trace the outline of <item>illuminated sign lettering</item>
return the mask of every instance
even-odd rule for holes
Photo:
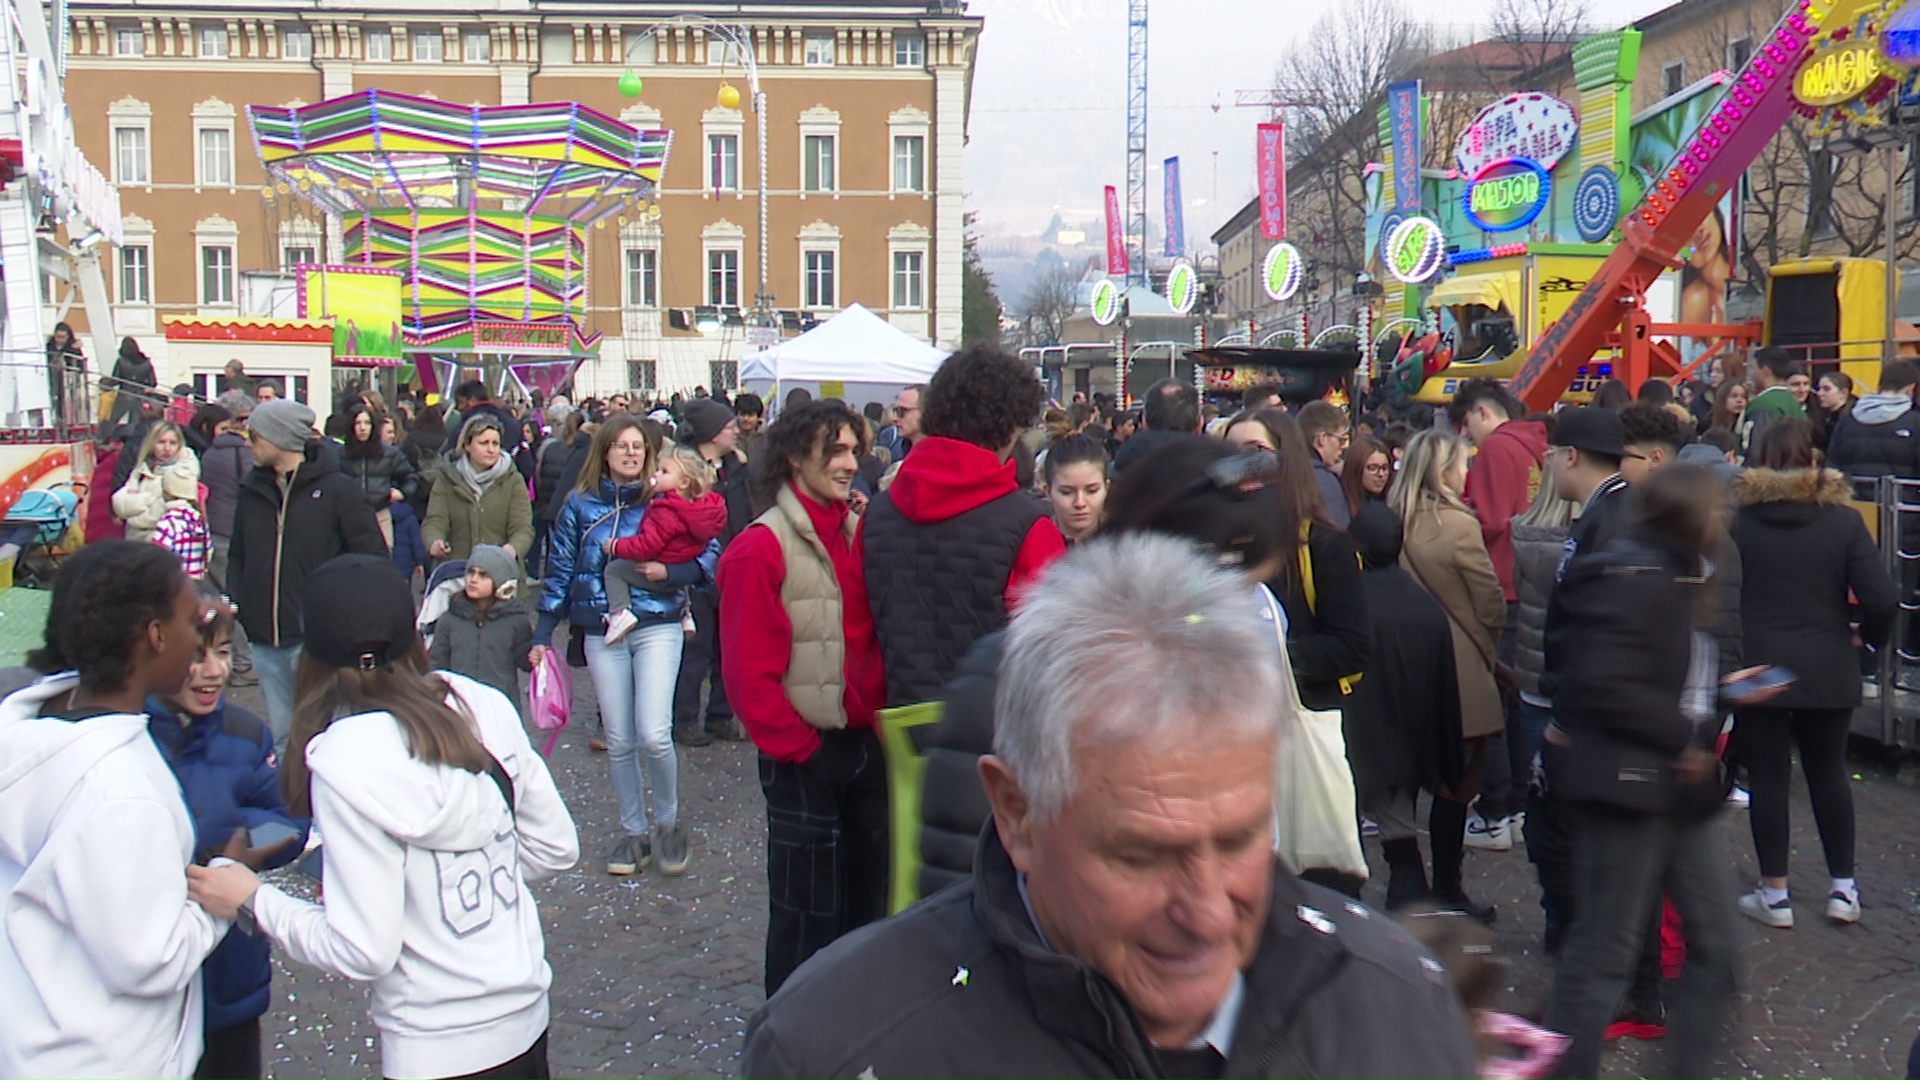
[[[1395,227],[1389,235],[1385,247],[1386,263],[1389,273],[1402,283],[1417,284],[1425,281],[1439,269],[1444,257],[1444,235],[1441,225],[1429,218],[1416,216],[1407,218]]]
[[[1805,104],[1820,107],[1843,104],[1865,93],[1886,73],[1875,45],[1866,41],[1846,43],[1818,54],[1804,65],[1795,77],[1794,96]]]
[[[1090,314],[1098,326],[1110,326],[1118,317],[1120,306],[1119,292],[1111,279],[1103,278],[1094,285],[1090,303]]]
[[[1547,171],[1537,162],[1524,158],[1510,158],[1486,164],[1466,186],[1463,198],[1464,214],[1475,227],[1488,232],[1508,231],[1522,228],[1534,221],[1546,206],[1551,192],[1551,183]]]
[[[477,350],[521,352],[565,352],[568,348],[568,328],[560,325],[499,323],[475,323],[474,328],[474,346]]]

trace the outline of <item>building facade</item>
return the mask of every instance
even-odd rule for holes
[[[447,0],[386,4],[281,1],[165,8],[75,0],[66,29],[66,89],[79,145],[120,190],[128,239],[108,260],[117,332],[139,338],[168,377],[160,324],[170,315],[241,315],[254,275],[342,257],[340,226],[288,195],[274,196],[252,145],[246,106],[309,103],[375,88],[472,105],[575,100],[640,127],[669,129],[675,134],[654,216],[603,224],[588,235],[589,328],[606,335],[599,354],[575,380],[581,393],[731,386],[747,346],[745,320],[761,289],[758,129],[742,51],[671,4],[507,3],[483,14]],[[940,347],[957,347],[961,329],[962,159],[979,21],[953,0],[861,0],[800,4],[745,0],[714,15],[745,33],[766,99],[766,294],[787,335],[856,302]],[[643,82],[637,98],[623,96],[620,80],[630,71]]]

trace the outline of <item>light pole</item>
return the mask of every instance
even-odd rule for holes
[[[758,286],[750,312],[750,326],[774,327],[773,297],[768,288],[768,181],[766,97],[759,78],[756,53],[751,29],[745,25],[728,23],[704,16],[687,14],[660,21],[639,32],[638,37],[654,37],[662,28],[695,26],[728,43],[739,58],[746,77],[756,124],[758,213]],[[729,88],[723,87],[723,97]]]

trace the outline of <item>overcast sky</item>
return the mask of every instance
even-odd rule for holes
[[[1069,222],[1097,218],[1103,185],[1125,185],[1126,0],[972,0],[969,12],[985,18],[975,79],[966,174],[969,208],[979,212],[979,230],[988,237],[1039,234],[1057,210]],[[1178,155],[1182,164],[1188,250],[1197,250],[1214,230],[1251,196],[1254,129],[1265,110],[1233,107],[1234,90],[1265,88],[1294,34],[1303,33],[1321,4],[1276,5],[1270,0],[1157,0],[1149,34],[1149,217],[1160,221],[1161,160]],[[1618,26],[1665,6],[1668,0],[1593,0],[1594,17],[1604,26]],[[1488,0],[1473,0],[1448,9],[1452,21],[1472,20]]]

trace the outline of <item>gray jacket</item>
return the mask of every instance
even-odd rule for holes
[[[991,821],[982,833],[973,876],[892,917],[843,937],[804,964],[749,1024],[741,1074],[754,1077],[897,1076],[1145,1077],[1163,1075],[1132,1008],[1112,981],[1042,943],[1019,893],[1014,869]],[[1477,1077],[1479,1064],[1457,992],[1440,967],[1393,921],[1326,889],[1300,882],[1276,860],[1270,907],[1251,966],[1223,1075],[1237,1077]]]
[[[484,610],[458,591],[450,599],[448,611],[435,623],[428,661],[434,669],[454,672],[474,679],[501,691],[514,701],[520,700],[518,672],[531,670],[530,652],[533,642],[531,614],[519,600],[498,601]]]
[[[1516,520],[1511,531],[1515,586],[1518,597],[1515,661],[1513,667],[1517,687],[1522,693],[1538,697],[1540,677],[1544,667],[1545,626],[1548,605],[1555,582],[1556,571],[1569,529],[1521,524]]]

